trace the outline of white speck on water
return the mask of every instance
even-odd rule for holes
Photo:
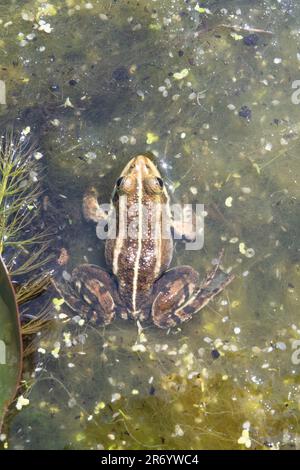
[[[263,383],[263,380],[258,377],[254,375],[254,376],[251,377],[251,381],[256,384],[259,385]]]
[[[235,327],[234,329],[234,333],[237,335],[240,334],[241,330],[239,327]]]
[[[241,190],[244,194],[250,194],[251,192],[251,188],[247,187],[242,187]]]
[[[129,142],[129,137],[125,135],[124,135],[119,138],[119,139],[122,144],[125,144]]]
[[[136,344],[132,346],[132,351],[137,352],[144,352],[146,351],[146,347],[144,345],[140,344]]]
[[[271,151],[273,147],[271,143],[267,143],[265,146],[265,150],[267,151]]]
[[[111,401],[112,403],[121,399],[121,394],[119,393],[114,393],[113,395],[112,393]]]
[[[282,63],[282,58],[276,58],[278,57],[274,58],[274,62],[273,60],[274,64],[278,64]]]
[[[225,202],[225,206],[228,207],[232,207],[233,198],[230,196],[226,198]]]
[[[206,337],[202,340],[205,342],[209,344],[213,341],[212,340],[210,337]]]
[[[287,348],[285,343],[283,342],[277,342],[275,345],[277,349],[284,351],[287,349],[285,348]]]
[[[184,435],[184,431],[183,430],[179,424],[177,424],[176,423],[175,428],[174,436],[178,437],[182,437]]]
[[[245,256],[248,258],[252,258],[255,254],[255,250],[252,248],[247,248],[245,252]]]

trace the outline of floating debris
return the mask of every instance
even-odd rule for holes
[[[20,411],[23,407],[28,406],[30,402],[28,398],[26,398],[22,395],[20,395],[17,400],[16,407],[16,409]]]
[[[186,68],[184,69],[179,72],[177,72],[173,74],[173,78],[176,80],[181,80],[187,77],[189,73],[189,69]]]
[[[251,448],[251,441],[248,429],[243,429],[241,437],[238,440],[238,444],[244,445],[247,449]]]
[[[226,198],[225,202],[225,206],[230,208],[231,207],[232,207],[233,198],[230,196]]]
[[[250,121],[252,117],[252,112],[250,108],[247,106],[245,105],[241,107],[239,111],[239,116],[247,120],[248,121]]]
[[[243,41],[246,46],[256,46],[258,44],[259,40],[259,36],[257,34],[253,33],[246,36],[244,36]]]
[[[156,134],[152,132],[148,132],[146,136],[147,137],[146,142],[149,146],[150,145],[157,142],[159,140],[159,136]]]

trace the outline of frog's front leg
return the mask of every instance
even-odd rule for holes
[[[98,192],[94,187],[90,187],[85,193],[83,197],[82,207],[84,218],[88,221],[92,221],[98,223],[103,221],[107,221],[108,215],[100,206],[98,202]]]
[[[87,264],[82,264],[73,270],[70,284],[66,282],[62,286],[54,280],[54,284],[56,289],[64,299],[66,304],[76,313],[85,315],[87,319],[97,324],[107,325],[111,323],[115,317],[118,306],[118,296],[116,284],[109,273],[96,266]]]
[[[182,322],[185,322],[191,319],[193,315],[200,311],[209,301],[219,293],[233,280],[234,276],[225,273],[216,266],[214,270],[209,273],[204,280],[200,283],[198,274],[191,266],[182,266],[168,271],[155,283],[154,295],[156,296],[152,305],[151,317],[155,325],[161,328],[166,328],[173,327]]]

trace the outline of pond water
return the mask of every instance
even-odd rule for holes
[[[26,130],[38,144],[45,175],[43,185],[59,232],[52,244],[67,248],[70,258],[66,271],[85,261],[104,266],[103,244],[97,239],[94,226],[84,221],[80,209],[83,192],[91,183],[97,187],[102,202],[108,202],[115,180],[133,154],[153,151],[174,202],[204,203],[206,212],[204,248],[198,252],[185,250],[183,243],[177,243],[172,265],[189,264],[203,275],[222,248],[226,251],[221,265],[237,277],[217,298],[189,322],[168,332],[147,324],[142,330],[135,322],[119,320],[104,328],[92,326],[78,315],[74,317],[64,304],[52,306],[54,321],[34,339],[35,352],[28,357],[23,378],[23,395],[30,401],[18,412],[13,404],[2,445],[12,449],[283,449],[300,448],[300,354],[299,290],[300,284],[299,231],[300,119],[296,80],[300,80],[300,4],[296,0],[236,1],[183,1],[33,0],[0,1],[0,78],[7,102],[0,105],[1,129],[12,123],[18,128]]]

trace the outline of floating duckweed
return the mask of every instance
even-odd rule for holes
[[[40,7],[39,5],[38,11],[36,17],[38,19],[42,16],[54,16],[57,14],[57,10],[55,6],[52,4],[44,2]],[[23,19],[25,19],[24,17]],[[28,18],[28,15],[27,16]]]
[[[174,73],[173,77],[174,77],[175,80],[181,80],[187,77],[189,73],[189,70],[186,68],[184,69],[179,72]]]
[[[241,242],[239,245],[239,251],[241,254],[245,254],[246,252],[246,247],[245,243]]]
[[[61,305],[65,304],[64,303],[64,299],[62,298],[53,298],[52,302],[56,310],[59,311],[61,310]]]
[[[59,342],[57,342],[54,344],[54,348],[51,352],[52,356],[57,359],[59,358],[59,354],[61,346]]]
[[[146,142],[149,146],[150,145],[158,141],[159,140],[159,136],[154,133],[150,132],[148,132],[146,136],[147,136]]]
[[[146,352],[146,347],[144,345],[140,344],[136,344],[132,346],[132,351],[137,352]]]
[[[76,433],[75,439],[77,442],[81,442],[81,441],[85,440],[85,434],[83,433],[78,433],[77,435]]]
[[[243,36],[233,32],[229,35],[235,40],[238,41],[243,39]]]
[[[97,414],[95,415],[99,414],[100,411],[104,409],[106,405],[105,404],[102,400],[101,402],[97,403],[94,409],[94,414]]]

